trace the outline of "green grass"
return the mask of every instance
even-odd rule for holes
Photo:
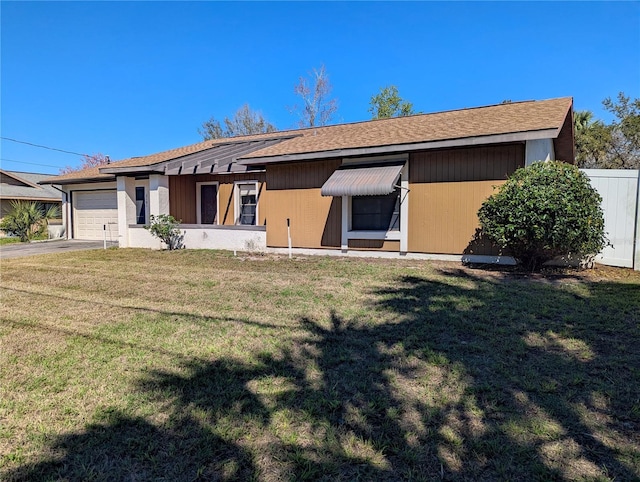
[[[196,251],[161,252],[130,249],[80,252],[5,260],[1,263],[0,346],[0,480],[461,480],[640,480],[640,273],[614,269],[534,275],[466,268],[457,264],[408,261],[230,256],[228,252]]]
[[[15,237],[0,237],[0,246],[8,244],[20,243],[20,239]]]
[[[21,242],[19,237],[8,236],[6,237],[0,237],[0,246],[8,244],[13,244]],[[49,239],[46,229],[44,232],[33,236],[32,241],[36,241],[45,240]]]

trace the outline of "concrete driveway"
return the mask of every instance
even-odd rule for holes
[[[4,259],[37,255],[42,254],[58,253],[70,251],[98,249],[103,249],[103,241],[64,240],[53,240],[49,241],[26,243],[19,243],[0,246],[0,259]],[[108,243],[106,247],[117,246],[117,243]]]

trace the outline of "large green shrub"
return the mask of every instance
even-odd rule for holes
[[[11,207],[8,213],[4,216],[0,225],[0,229],[9,235],[15,236],[19,237],[22,242],[29,241],[41,236],[46,229],[48,220],[56,218],[60,215],[58,207],[54,205],[45,211],[44,206],[38,202],[34,202],[21,200],[14,200],[9,203]]]
[[[499,246],[509,251],[520,264],[531,270],[537,269],[545,262],[562,255],[574,259],[583,259],[599,253],[607,243],[604,231],[604,221],[600,195],[590,184],[588,177],[575,166],[560,161],[536,162],[528,167],[517,170],[497,192],[484,202],[478,213],[483,233]]]
[[[150,225],[145,225],[144,228],[148,230],[153,236],[159,238],[166,245],[169,250],[172,250],[181,248],[184,236],[180,234],[179,226],[180,222],[170,215],[162,214],[157,216],[151,215],[150,218]]]

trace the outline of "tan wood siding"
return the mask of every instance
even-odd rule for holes
[[[266,212],[267,224],[267,245],[271,247],[284,247],[288,245],[286,219],[291,219],[292,246],[303,248],[339,248],[341,240],[341,198],[322,197],[319,190],[330,176],[341,164],[341,160],[325,160],[323,161],[267,166],[267,187],[262,204]]]
[[[265,225],[266,211],[261,198],[265,190],[265,172],[256,173],[248,173],[221,175],[200,175],[170,176],[169,181],[170,203],[170,212],[176,219],[180,219],[185,224],[193,224],[197,223],[196,183],[203,182],[219,182],[218,190],[219,210],[218,215],[220,224],[229,225],[235,224],[235,214],[234,183],[240,181],[258,181],[258,225]]]
[[[524,144],[518,143],[483,147],[425,151],[410,155],[410,183],[456,182],[505,179],[519,167],[524,167]]]
[[[411,197],[409,215],[408,250],[412,252],[450,254],[461,254],[469,250],[478,227],[477,212],[484,200],[494,192],[493,186],[502,185],[504,181],[493,181],[454,182],[438,183],[425,183],[410,185]],[[494,254],[481,249],[482,253],[477,251],[473,254]]]
[[[493,186],[501,185],[517,168],[524,166],[524,144],[514,143],[491,146],[429,151],[412,154],[410,158],[410,195],[408,229],[408,251],[413,252],[448,254],[497,254],[497,250],[486,241],[475,239],[478,223],[477,212],[484,200],[494,192]]]
[[[301,189],[297,190],[266,190],[264,202],[267,207],[267,247],[284,247],[288,246],[286,218],[290,218],[291,230],[292,246],[302,248],[335,248],[340,247],[341,235],[341,198],[322,197],[319,189]]]
[[[400,248],[400,242],[395,240],[381,240],[359,239],[350,239],[348,242],[349,249],[359,250],[376,251],[386,251],[399,252]]]
[[[486,244],[472,242],[478,226],[477,211],[481,204],[493,191],[492,186],[497,185],[517,168],[524,165],[524,143],[513,143],[493,146],[429,151],[410,154],[410,181],[411,197],[408,224],[409,252],[457,254],[474,249],[477,254],[489,254],[494,251]],[[267,190],[263,194],[261,215],[267,217],[267,245],[271,247],[287,247],[287,217],[291,220],[292,246],[304,248],[339,248],[341,236],[341,198],[321,197],[320,188],[342,161],[332,160],[267,166]],[[399,251],[399,243],[365,240],[354,240],[349,243],[351,249],[372,249]]]

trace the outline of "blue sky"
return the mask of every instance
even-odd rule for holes
[[[591,109],[597,118],[610,120],[600,101],[621,91],[640,98],[640,2],[491,2],[321,2],[1,2],[1,136],[81,153],[104,153],[114,160],[148,154],[201,141],[197,130],[207,118],[231,116],[246,102],[282,130],[294,126],[297,119],[286,109],[297,101],[293,88],[299,78],[324,63],[339,103],[336,122],[351,122],[369,119],[369,99],[385,85],[395,84],[401,95],[423,113],[520,100],[573,96],[575,109]],[[54,173],[66,165],[78,165],[81,157],[2,140],[0,155],[2,169]]]

